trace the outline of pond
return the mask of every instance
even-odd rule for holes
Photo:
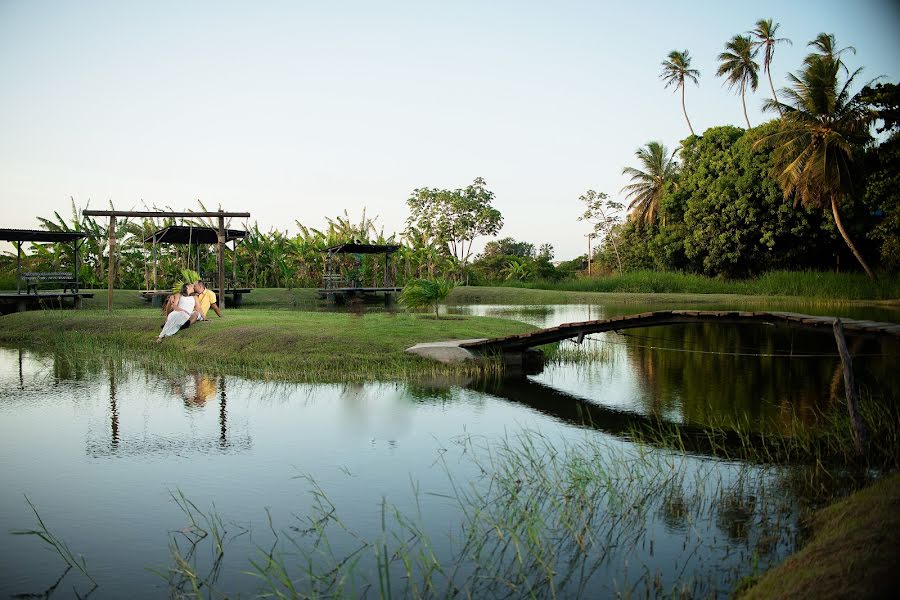
[[[740,422],[761,431],[787,431],[794,419],[815,426],[816,416],[835,398],[837,361],[831,336],[763,326],[731,327],[706,325],[648,329],[594,335],[579,346],[564,342],[541,374],[502,381],[389,382],[347,385],[297,385],[186,373],[172,377],[119,365],[72,365],[63,358],[15,348],[0,349],[0,518],[0,594],[91,595],[95,598],[151,597],[200,589],[203,597],[246,596],[282,587],[282,570],[305,591],[352,596],[434,596],[459,588],[483,597],[534,595],[600,597],[622,594],[728,596],[739,580],[781,559],[796,546],[799,516],[806,503],[797,467],[740,463],[632,441],[628,428],[651,416],[675,423],[721,427]],[[640,310],[568,305],[450,307],[449,312],[499,315],[543,326]],[[850,340],[861,385],[897,399],[893,360],[898,349],[887,342]],[[40,528],[31,502],[61,551],[50,549],[35,536],[4,533]],[[65,550],[84,557],[86,575],[63,562]]]

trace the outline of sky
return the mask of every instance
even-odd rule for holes
[[[403,231],[409,194],[418,187],[461,188],[483,176],[506,222],[499,236],[554,246],[558,260],[585,253],[589,226],[576,220],[583,210],[578,198],[590,188],[622,201],[623,166],[636,166],[634,151],[655,139],[674,149],[688,133],[678,94],[659,81],[660,64],[671,50],[688,50],[701,74],[699,86],[687,85],[686,107],[697,134],[715,125],[745,126],[740,98],[714,75],[725,42],[767,17],[781,24],[780,34],[794,43],[777,47],[771,75],[779,89],[809,51],[805,44],[820,32],[835,33],[839,46],[855,46],[857,54],[844,56],[849,67],[865,66],[862,82],[882,74],[888,82],[900,82],[900,3],[891,0],[758,2],[428,2],[322,2],[84,1],[0,0],[0,228],[37,228],[37,216],[70,215],[72,198],[78,207],[136,209],[154,205],[180,211],[200,208],[249,211],[261,228],[297,233],[296,221],[317,228],[345,211],[357,222],[365,210],[387,234]],[[759,90],[747,99],[751,125],[772,118],[760,110],[770,91],[762,76]]]

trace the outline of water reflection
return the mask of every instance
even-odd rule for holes
[[[111,457],[163,455],[186,456],[199,454],[243,452],[252,448],[252,438],[245,432],[229,432],[227,402],[226,377],[205,375],[197,372],[187,373],[182,376],[162,378],[146,389],[143,407],[137,406],[133,392],[140,379],[135,373],[122,373],[120,368],[110,365],[107,370],[107,385],[109,413],[109,428],[107,441],[90,434],[86,442],[86,454],[95,457]],[[217,422],[213,428],[206,423],[211,414],[216,414]],[[127,402],[123,405],[119,399],[123,386],[126,390]],[[129,427],[131,419],[143,423],[143,428]],[[170,404],[171,399],[180,401],[180,411]],[[215,408],[209,403],[214,400],[219,400]],[[203,427],[197,427],[198,422],[203,422]],[[182,418],[177,418],[177,412],[181,412]]]
[[[558,353],[566,360],[552,364],[532,380],[544,384],[547,391],[532,391],[532,398],[543,395],[551,399],[555,390],[613,410],[651,416],[675,423],[730,429],[737,428],[788,434],[799,424],[813,425],[832,403],[842,401],[843,389],[840,362],[831,332],[801,330],[784,325],[731,325],[707,323],[664,326],[590,335],[580,347],[571,341],[561,342]],[[891,338],[850,335],[848,339],[860,388],[892,403],[900,399],[900,380],[894,371],[894,357],[900,355],[900,342]],[[494,306],[456,307],[457,312],[515,318],[543,328],[569,322],[614,316],[607,307],[564,305],[536,307]],[[512,386],[509,392],[522,398],[518,383]],[[564,419],[578,418],[569,414]]]

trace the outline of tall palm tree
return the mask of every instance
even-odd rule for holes
[[[857,50],[852,46],[848,46],[840,49],[836,49],[837,44],[835,36],[832,34],[820,33],[816,38],[807,44],[818,51],[808,55],[804,60],[804,65],[808,66],[820,57],[835,62],[839,65],[846,75],[849,75],[849,71],[840,58],[840,55],[848,51],[855,54]]]
[[[749,130],[751,126],[747,114],[745,94],[748,85],[754,92],[758,86],[758,75],[759,65],[754,61],[757,50],[749,36],[735,35],[730,41],[725,44],[725,51],[718,56],[720,63],[716,76],[726,76],[726,82],[729,88],[737,86],[741,94],[745,118]]]
[[[774,37],[781,24],[773,23],[772,19],[758,20],[754,29],[748,33],[755,38],[754,45],[757,50],[763,49],[763,70],[767,74],[773,94],[773,100],[777,103],[777,97],[771,75],[771,65],[774,54],[774,48],[776,44],[785,43],[792,45],[791,39],[785,38],[780,38]],[[784,113],[780,113],[782,117]]]
[[[631,200],[627,208],[640,225],[654,220],[660,208],[660,203],[665,191],[666,183],[676,179],[679,167],[674,159],[674,152],[670,154],[667,148],[660,142],[654,141],[638,149],[635,154],[644,170],[626,166],[621,173],[630,176],[632,183],[623,187],[621,191],[627,192],[625,198]]]
[[[852,189],[855,156],[870,139],[869,128],[874,119],[873,113],[860,99],[860,94],[851,95],[850,88],[862,69],[857,69],[841,83],[839,74],[847,69],[834,52],[808,55],[801,72],[789,75],[790,87],[780,90],[787,102],[766,101],[765,110],[780,109],[784,113],[779,130],[758,140],[755,145],[765,145],[773,148],[773,175],[787,199],[793,194],[796,203],[831,211],[837,228],[848,247],[868,275],[874,279],[874,274],[850,239],[840,218],[839,204]]]
[[[690,68],[691,59],[687,50],[680,52],[673,50],[669,54],[666,60],[661,63],[663,69],[660,75],[661,79],[666,82],[665,89],[674,84],[676,90],[681,89],[682,109],[692,135],[695,135],[686,111],[685,104],[685,81],[689,80],[698,85],[698,79],[700,74],[699,70]]]

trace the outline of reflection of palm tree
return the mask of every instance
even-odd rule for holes
[[[660,78],[666,82],[665,88],[674,85],[676,90],[681,89],[682,95],[681,97],[684,116],[688,124],[691,135],[695,135],[686,111],[685,104],[685,81],[690,80],[697,85],[700,73],[698,70],[690,68],[691,59],[687,50],[680,52],[673,50],[662,64],[663,69]]]
[[[744,114],[748,129],[751,127],[747,114],[745,94],[747,86],[754,91],[758,88],[758,72],[759,66],[754,60],[757,50],[750,37],[737,35],[725,44],[725,51],[719,55],[720,66],[717,71],[717,76],[726,76],[726,83],[730,89],[737,86],[741,94]]]
[[[622,191],[627,193],[625,198],[631,200],[628,209],[639,225],[646,223],[652,223],[660,209],[660,205],[667,183],[675,180],[677,173],[677,163],[674,159],[674,153],[670,154],[668,150],[662,143],[654,141],[638,149],[635,154],[644,170],[626,166],[621,173],[630,176],[632,183],[623,187]]]

